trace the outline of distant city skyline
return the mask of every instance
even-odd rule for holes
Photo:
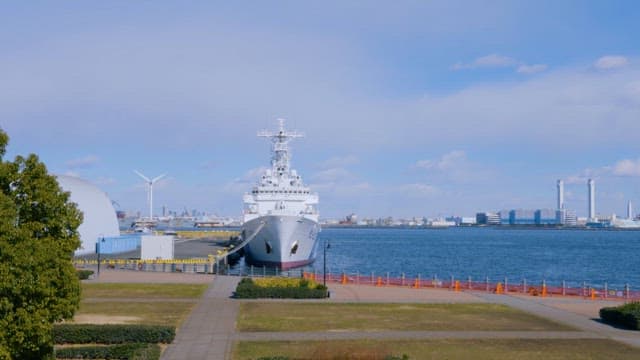
[[[269,143],[255,136],[259,130],[276,128],[276,118],[287,118],[286,127],[306,133],[306,137],[292,142],[292,165],[319,196],[321,218],[340,218],[355,212],[360,218],[471,215],[483,210],[556,208],[558,178],[564,181],[564,205],[581,217],[587,217],[587,178],[596,180],[595,213],[626,215],[628,201],[640,205],[640,54],[637,46],[640,6],[636,1],[432,2],[345,3],[333,0],[319,4],[267,3],[238,4],[209,2],[187,4],[178,1],[89,3],[44,1],[35,4],[11,2],[0,5],[0,125],[10,136],[7,158],[36,152],[53,173],[79,176],[99,186],[123,209],[148,214],[145,184],[132,170],[153,176],[169,174],[154,186],[154,213],[160,214],[163,204],[172,210],[193,209],[237,218],[242,210],[242,194],[250,189],[263,169],[269,166]]]

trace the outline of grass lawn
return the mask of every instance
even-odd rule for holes
[[[332,330],[379,331],[385,330],[424,331],[456,331],[460,330],[479,331],[487,330],[512,331],[576,330],[573,328],[502,305],[481,303],[465,304],[380,304],[348,303],[344,304],[328,303],[306,303],[242,302],[237,325],[239,331],[275,332],[280,331],[328,331]]]
[[[209,284],[155,284],[111,283],[82,283],[82,298],[134,298],[138,299],[143,298],[197,298],[201,297]]]
[[[156,325],[172,325],[177,327],[187,316],[196,304],[196,302],[90,302],[81,302],[79,311],[76,312],[75,318],[91,319],[93,316],[97,319],[102,319],[112,317],[120,317],[127,318],[126,323],[130,323]],[[90,323],[92,321],[83,321]]]
[[[425,359],[505,359],[533,360],[546,359],[638,359],[638,349],[606,339],[472,339],[444,339],[438,340],[405,341],[401,340],[388,341],[370,340],[336,341],[310,341],[290,342],[286,341],[264,342],[239,342],[234,345],[233,360],[256,359],[265,356],[284,356],[293,359],[321,359],[381,360],[390,355],[400,357],[404,354],[408,355],[410,360]]]

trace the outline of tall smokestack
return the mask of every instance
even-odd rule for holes
[[[588,182],[588,219],[595,219],[595,183],[593,179],[589,179]]]
[[[627,217],[629,220],[633,220],[633,215],[632,202],[630,201],[628,201],[627,212]]]
[[[557,209],[564,209],[564,187],[563,180],[558,180],[557,183]]]

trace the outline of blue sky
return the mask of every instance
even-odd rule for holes
[[[276,127],[276,118],[285,118],[289,127],[305,132],[307,137],[293,144],[293,165],[320,196],[322,217],[340,217],[354,211],[362,216],[411,216],[468,215],[487,210],[555,207],[555,180],[566,179],[567,206],[586,216],[586,178],[596,178],[597,212],[624,214],[629,199],[640,206],[640,41],[640,4],[634,1],[469,1],[323,2],[311,5],[300,2],[213,2],[121,1],[99,2],[15,2],[0,4],[0,125],[11,137],[8,156],[36,152],[52,172],[74,174],[95,183],[125,210],[146,210],[146,193],[133,168],[151,176],[169,173],[154,191],[157,212],[164,203],[171,209],[196,208],[220,215],[239,216],[242,194],[252,186],[260,168],[269,165],[269,144],[255,135],[258,130]]]

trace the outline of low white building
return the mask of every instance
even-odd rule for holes
[[[174,237],[166,235],[159,236],[149,235],[143,235],[141,238],[141,253],[140,258],[143,260],[168,260],[174,258]]]

